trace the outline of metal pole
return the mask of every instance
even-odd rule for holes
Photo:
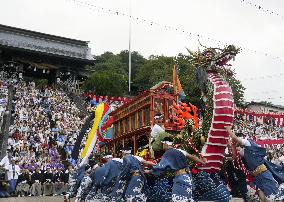
[[[131,17],[132,19],[131,12],[131,0],[129,0],[129,17],[130,15],[129,20],[129,95],[131,91]]]

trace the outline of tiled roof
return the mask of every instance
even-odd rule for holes
[[[23,49],[43,53],[67,57],[80,59],[85,60],[93,60],[90,49],[88,46],[88,42],[51,35],[41,33],[22,29],[7,26],[3,25],[0,25],[0,46],[2,46]]]
[[[253,105],[257,105],[270,107],[280,109],[284,109],[284,106],[280,105],[275,105],[271,103],[265,102],[249,102],[247,106]]]

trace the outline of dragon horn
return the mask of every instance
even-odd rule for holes
[[[190,50],[191,49],[186,48],[186,49],[191,55],[195,55],[196,53],[195,52]]]

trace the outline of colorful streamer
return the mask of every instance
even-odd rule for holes
[[[84,148],[81,154],[82,159],[83,158],[88,157],[91,153],[95,145],[97,138],[97,130],[99,126],[99,124],[103,116],[103,114],[105,110],[105,105],[106,104],[102,103],[98,105],[95,111],[95,117],[92,129],[91,130],[88,135],[86,143]]]

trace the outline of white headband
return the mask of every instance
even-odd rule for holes
[[[158,119],[162,118],[162,115],[158,115],[154,116],[154,119]]]
[[[127,154],[131,154],[131,150],[122,150],[123,153]]]
[[[166,141],[160,141],[163,143],[171,146],[173,143],[174,142]]]
[[[102,158],[112,158],[114,156],[110,155],[107,155]]]

